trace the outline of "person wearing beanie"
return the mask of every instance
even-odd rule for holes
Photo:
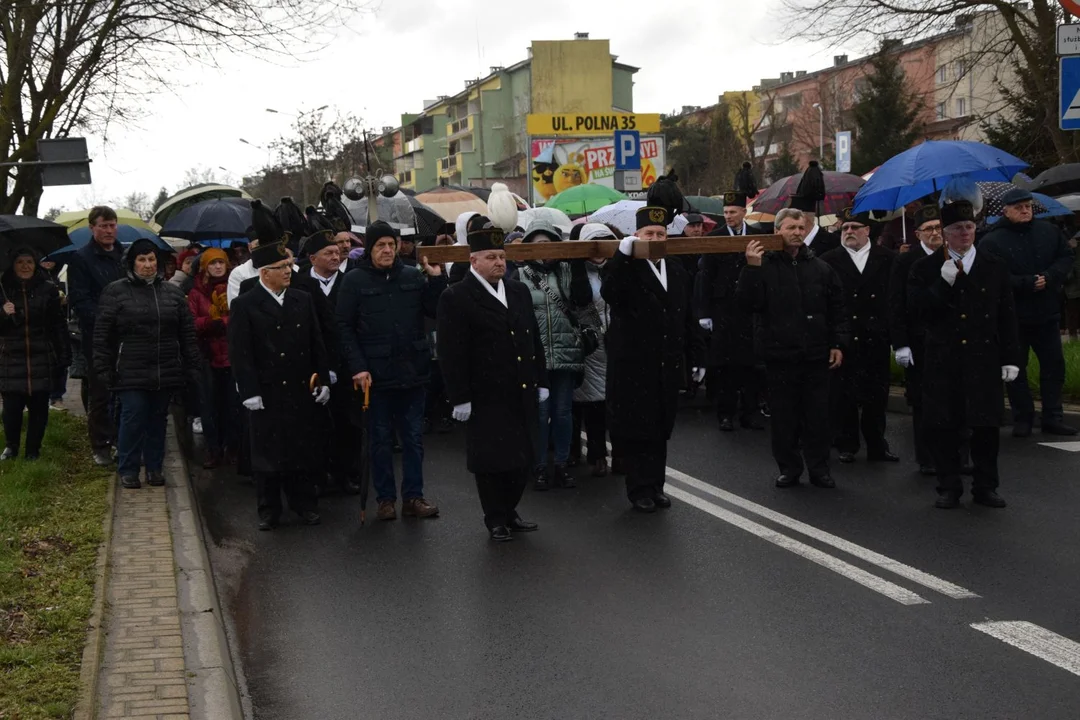
[[[30,248],[16,248],[9,257],[10,265],[0,277],[3,299],[0,315],[0,345],[5,349],[0,355],[0,396],[3,402],[2,418],[6,443],[0,461],[17,458],[20,450],[24,408],[28,416],[24,453],[26,460],[38,460],[49,414],[49,399],[62,369],[71,363],[71,353],[65,316],[57,286],[49,279],[48,273],[38,267],[37,253]]]
[[[963,428],[969,428],[971,457],[974,465],[972,494],[974,502],[992,508],[1004,508],[1006,504],[997,492],[999,485],[998,461],[1000,416],[1003,403],[1002,382],[1013,383],[1020,377],[1021,350],[1017,335],[1016,307],[1007,262],[975,246],[976,216],[971,202],[960,200],[941,207],[941,223],[944,229],[944,248],[914,262],[908,282],[908,304],[925,330],[923,358],[915,358],[926,370],[922,377],[923,418],[938,479],[938,509],[956,509],[963,494],[961,451]]]
[[[121,403],[118,433],[118,473],[123,488],[136,489],[140,487],[140,467],[145,467],[147,483],[152,486],[164,486],[163,467],[167,414],[170,397],[198,375],[202,361],[198,349],[193,320],[186,298],[177,286],[164,282],[158,271],[161,251],[151,240],[139,239],[129,246],[124,256],[127,276],[108,285],[102,293],[93,341],[93,371],[109,379],[109,387]]]
[[[335,312],[347,383],[370,390],[369,424],[366,431],[371,433],[372,482],[378,503],[377,518],[383,521],[396,519],[398,494],[393,465],[394,430],[399,432],[402,449],[402,514],[407,517],[430,518],[438,515],[439,507],[425,499],[423,471],[423,427],[432,354],[424,318],[434,318],[439,298],[447,285],[442,266],[431,266],[422,255],[419,268],[407,265],[399,255],[398,230],[381,221],[370,224],[366,233],[366,252],[356,271],[345,276]]]

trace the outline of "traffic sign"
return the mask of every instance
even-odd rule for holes
[[[615,157],[615,171],[641,170],[641,150],[640,135],[638,131],[616,131],[614,135]]]
[[[851,131],[837,131],[835,141],[835,166],[837,171],[847,173],[851,171]]]
[[[1080,3],[1075,0],[1058,0],[1059,3],[1067,13],[1071,14],[1071,15],[1080,17]]]
[[[1062,130],[1080,130],[1080,56],[1063,56],[1059,58],[1059,125]]]
[[[1064,24],[1057,26],[1056,30],[1057,50],[1057,55],[1071,55],[1080,54],[1080,24]]]

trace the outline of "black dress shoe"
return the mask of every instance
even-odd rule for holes
[[[672,504],[670,498],[665,494],[661,492],[656,492],[653,497],[653,502],[657,508],[666,509],[670,508]]]
[[[839,462],[843,464],[851,464],[855,462],[856,458],[854,453],[846,452],[840,452],[839,455]]]
[[[754,415],[741,418],[740,423],[741,427],[745,429],[749,429],[757,431],[761,431],[765,430],[765,425],[757,415]]]
[[[165,485],[165,479],[163,473],[160,471],[152,471],[147,473],[147,485],[154,487],[161,487]]]
[[[775,482],[776,487],[781,488],[788,488],[793,487],[799,484],[799,478],[796,476],[784,475],[780,475]]]
[[[511,530],[505,526],[497,526],[489,530],[491,539],[496,542],[507,542],[512,540]]]
[[[321,516],[316,512],[312,511],[308,511],[301,514],[301,517],[306,525],[313,526],[321,524]]]
[[[652,498],[640,498],[632,502],[633,509],[638,512],[645,513],[655,513],[657,509],[657,506],[655,502]]]
[[[539,528],[538,524],[531,522],[525,521],[520,518],[515,518],[509,522],[507,527],[513,532],[536,532]]]
[[[817,477],[810,477],[810,483],[818,488],[827,489],[832,489],[836,487],[836,484],[829,474]]]
[[[558,488],[573,489],[577,487],[575,480],[567,471],[565,466],[556,465],[554,469],[554,486]]]
[[[937,476],[937,470],[935,466],[931,465],[919,465],[919,473],[924,476]]]
[[[1059,421],[1046,421],[1044,420],[1042,424],[1042,433],[1047,434],[1061,436],[1075,436],[1078,430]]]
[[[977,504],[992,508],[1005,508],[1007,505],[1006,501],[1002,498],[993,490],[973,492],[973,502]]]
[[[719,420],[719,427],[720,431],[725,432],[730,432],[734,431],[734,425],[731,418],[724,417]]]
[[[900,457],[889,451],[886,451],[880,454],[868,455],[868,462],[900,462]]]
[[[141,488],[141,483],[138,475],[127,476],[121,477],[121,484],[123,488],[130,489],[137,489]]]
[[[260,519],[258,525],[258,529],[261,531],[271,531],[275,529],[278,525],[278,521],[274,519]]]
[[[960,500],[959,496],[953,493],[949,493],[940,495],[935,503],[935,508],[942,509],[954,509],[960,506]]]
[[[1032,433],[1032,421],[1029,419],[1023,419],[1014,421],[1012,436],[1016,438],[1024,438],[1029,437]]]

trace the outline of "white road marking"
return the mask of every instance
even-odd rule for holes
[[[954,599],[978,598],[978,595],[966,589],[824,531],[729,492],[725,491],[672,468],[668,467],[666,471],[668,478],[684,484],[767,519],[775,523],[843,551],[853,556]]]
[[[1080,644],[1035,624],[1024,621],[992,621],[971,624],[971,627],[1050,663],[1075,675],[1080,676]]]
[[[1039,443],[1039,445],[1069,452],[1080,452],[1080,441],[1071,441],[1069,442],[1045,442]]]

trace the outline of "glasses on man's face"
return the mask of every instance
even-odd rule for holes
[[[843,224],[840,229],[845,232],[854,232],[862,229],[867,226],[860,224],[851,223],[847,224]]]
[[[274,271],[280,271],[291,270],[291,264],[283,264],[269,267],[268,269]]]
[[[918,230],[919,233],[926,235],[942,235],[942,226],[936,225],[937,226],[932,226]]]

